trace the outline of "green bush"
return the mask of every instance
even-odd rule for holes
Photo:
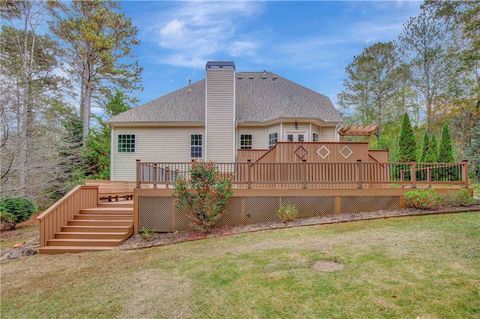
[[[155,235],[155,233],[154,231],[147,228],[148,227],[143,226],[141,230],[140,229],[140,234],[143,240],[149,241],[154,239]]]
[[[8,197],[0,200],[0,204],[1,220],[4,225],[11,229],[15,229],[17,224],[27,220],[35,213],[37,209],[34,201],[28,198],[22,197]]]
[[[432,190],[413,190],[405,193],[406,202],[408,207],[422,209],[431,209],[435,208],[441,204],[442,204],[442,198],[436,191]]]
[[[189,216],[193,222],[195,229],[200,231],[207,232],[219,222],[225,205],[232,194],[232,184],[230,179],[221,176],[212,162],[206,163],[202,161],[193,161],[188,173],[190,178],[188,179],[182,176],[178,176],[176,180],[173,195],[176,199],[176,206],[179,208],[189,208]]]
[[[11,228],[11,224],[14,222],[15,218],[15,216],[5,211],[0,211],[0,220],[1,228],[0,228],[2,231],[6,229]]]
[[[471,193],[468,189],[463,189],[451,194],[450,194],[445,197],[445,203],[454,206],[471,206],[475,204],[476,202]]]
[[[280,207],[277,212],[277,215],[282,222],[285,222],[292,221],[297,218],[298,218],[299,214],[298,208],[296,205],[288,203],[282,203]]]

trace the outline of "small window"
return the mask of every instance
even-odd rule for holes
[[[202,135],[200,134],[192,134],[191,137],[191,158],[194,159],[198,158],[202,158]]]
[[[294,138],[293,134],[287,134],[287,141],[289,142],[293,142],[293,138]]]
[[[271,133],[267,136],[269,136],[269,148],[271,148],[277,144],[278,140],[278,133]]]
[[[127,153],[134,153],[135,151],[135,135],[133,134],[119,134],[118,137],[118,143],[117,148],[118,152]]]
[[[304,135],[303,134],[299,134],[298,137],[298,141],[300,142],[304,142]]]
[[[241,134],[240,137],[240,148],[243,149],[252,149],[253,139],[253,138],[252,134]]]
[[[318,142],[319,140],[319,134],[314,132],[313,134],[312,132],[312,141],[314,142]]]

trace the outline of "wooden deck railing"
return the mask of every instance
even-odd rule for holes
[[[467,175],[468,169],[466,161],[459,163],[389,163],[363,162],[359,161],[350,163],[309,163],[305,161],[298,163],[266,163],[260,162],[254,163],[250,161],[246,163],[215,163],[218,172],[221,176],[231,178],[234,188],[357,188],[394,187],[400,185],[407,185],[414,187],[421,185],[443,184],[468,186],[468,179]],[[187,179],[191,162],[166,163],[162,162],[142,162],[137,159],[137,171],[136,186],[141,187],[145,185],[156,187],[171,187],[179,175]]]
[[[67,225],[68,220],[73,219],[73,216],[78,213],[80,209],[97,207],[98,201],[98,186],[91,186],[81,185],[76,187],[60,199],[45,211],[37,217],[40,225],[40,247],[44,247],[50,239],[54,238],[56,232],[60,231],[62,226]]]

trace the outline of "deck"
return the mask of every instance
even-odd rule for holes
[[[376,162],[310,163],[304,161],[289,163],[259,162],[258,158],[256,162],[249,161],[242,163],[216,163],[217,173],[222,177],[230,178],[235,191],[227,206],[221,224],[230,226],[242,224],[265,222],[275,220],[277,211],[282,202],[295,203],[300,209],[300,217],[309,217],[324,214],[337,214],[405,207],[404,193],[410,189],[435,187],[440,193],[445,194],[461,187],[468,187],[468,163],[380,163]],[[37,217],[40,225],[40,253],[62,253],[113,249],[142,227],[160,231],[190,230],[189,221],[184,211],[175,208],[175,201],[172,195],[172,186],[179,175],[188,180],[190,163],[136,162],[137,181],[86,181],[85,185],[78,186]]]

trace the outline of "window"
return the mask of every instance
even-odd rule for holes
[[[298,141],[300,142],[304,142],[304,135],[303,134],[299,134],[298,137]]]
[[[272,148],[278,141],[278,133],[271,133],[267,136],[269,136],[269,148]]]
[[[191,137],[191,158],[202,158],[202,135],[200,134],[192,134]]]
[[[133,134],[119,134],[118,137],[118,146],[117,148],[118,152],[127,153],[134,153],[135,151],[135,135]]]
[[[240,149],[252,149],[253,138],[252,134],[241,134],[240,137]]]
[[[287,134],[287,141],[289,142],[293,142],[294,138],[293,134]]]
[[[314,142],[318,142],[319,140],[319,134],[315,132],[313,132],[312,135],[312,141]]]

